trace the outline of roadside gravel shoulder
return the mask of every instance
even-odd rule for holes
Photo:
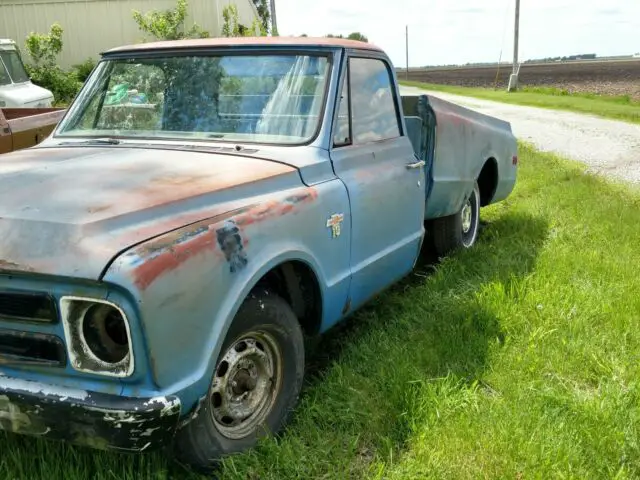
[[[521,140],[529,142],[541,151],[557,153],[586,164],[589,171],[640,185],[640,126],[619,121],[605,119],[583,114],[507,104],[438,92],[432,92],[413,87],[401,86],[402,93],[426,93],[463,106],[510,122],[515,135]]]

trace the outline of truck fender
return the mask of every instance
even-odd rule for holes
[[[312,253],[298,244],[297,248],[275,252],[264,261],[252,272],[250,277],[241,284],[230,287],[229,291],[235,293],[226,297],[224,302],[219,307],[217,318],[212,322],[209,337],[208,344],[212,346],[208,361],[196,384],[192,386],[197,397],[196,402],[188,418],[183,421],[184,424],[198,412],[198,406],[207,396],[209,389],[209,383],[214,371],[220,351],[226,335],[239,309],[246,298],[266,275],[279,266],[291,262],[301,262],[310,268],[318,281],[320,293],[320,301],[323,305],[326,298],[325,291],[326,283],[319,263]],[[185,396],[190,398],[194,394]]]

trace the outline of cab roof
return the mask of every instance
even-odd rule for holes
[[[382,49],[370,43],[339,38],[311,37],[291,37],[278,36],[274,37],[242,37],[193,39],[169,41],[161,41],[136,44],[118,47],[108,50],[102,54],[157,50],[224,48],[255,46],[257,47],[270,46],[317,47],[333,47],[351,49],[363,49],[382,52]]]

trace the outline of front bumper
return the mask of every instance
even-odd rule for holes
[[[134,398],[87,391],[9,377],[0,375],[0,430],[52,439],[62,440],[95,448],[139,452],[161,447],[169,443],[175,434],[181,410],[180,400],[176,397]]]

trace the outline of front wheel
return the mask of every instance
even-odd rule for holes
[[[437,255],[443,257],[455,250],[462,248],[471,248],[475,243],[478,235],[479,227],[480,195],[479,187],[476,181],[473,191],[465,201],[460,211],[453,215],[434,219],[431,225],[433,241],[433,245]]]
[[[304,356],[303,335],[298,321],[290,306],[281,298],[269,292],[251,294],[242,305],[229,330],[218,358],[208,394],[197,416],[177,433],[175,449],[177,458],[197,470],[208,472],[214,468],[222,456],[243,451],[254,446],[259,438],[267,434],[276,434],[282,429],[296,404],[301,389],[304,371]]]

